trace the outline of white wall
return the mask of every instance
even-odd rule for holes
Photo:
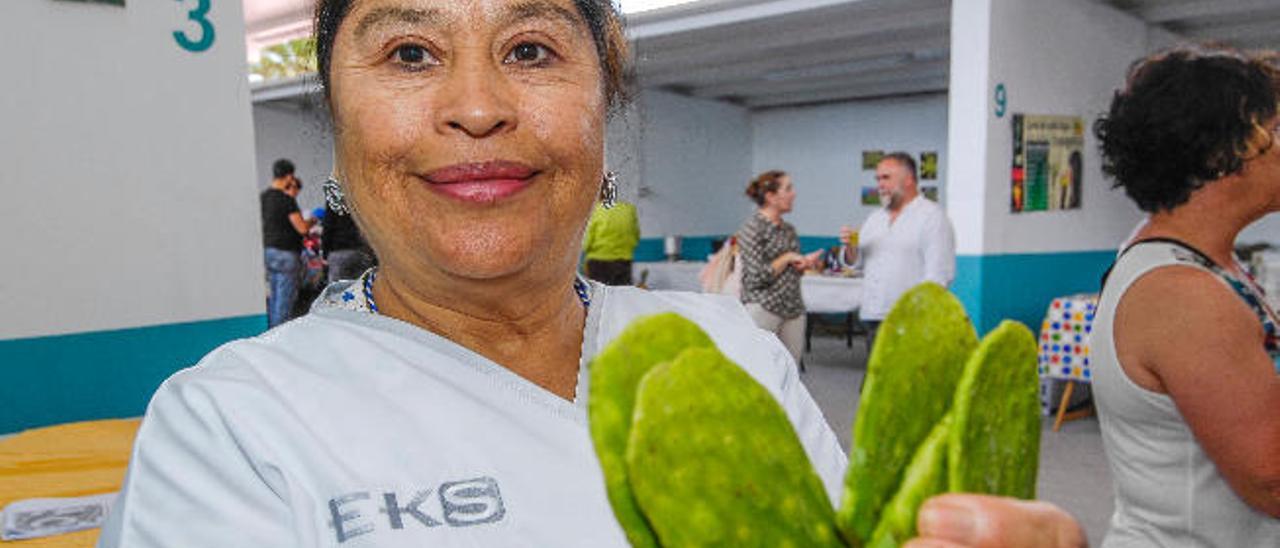
[[[638,206],[643,237],[659,237],[665,235],[712,235],[733,233],[743,221],[749,201],[742,193],[751,175],[751,127],[748,110],[721,102],[686,97],[661,91],[646,91],[640,96],[637,107],[642,121],[634,136],[640,137],[640,181],[633,181],[624,170],[624,184],[634,184],[641,188]]]
[[[1254,223],[1245,229],[1239,236],[1237,241],[1241,243],[1253,243],[1266,242],[1280,249],[1280,214],[1273,213]]]
[[[947,170],[947,98],[944,94],[915,97],[851,102],[817,106],[764,110],[752,114],[752,174],[779,168],[790,173],[797,190],[797,200],[788,219],[802,235],[837,235],[842,224],[859,226],[876,206],[861,206],[860,190],[864,186],[875,186],[874,171],[861,169],[862,150],[905,151],[918,158],[921,151],[936,151],[939,156],[939,177],[935,180],[920,180],[921,186],[938,186],[940,202],[949,200],[944,186]],[[749,211],[752,204],[743,195],[744,211]],[[745,178],[736,191],[741,197],[746,182]]]
[[[1149,52],[1148,26],[1144,22],[1108,6],[1085,0],[991,0],[994,22],[991,26],[988,91],[1003,83],[1007,91],[1008,112],[1004,118],[995,118],[988,100],[984,105],[987,113],[986,192],[982,251],[987,254],[1095,250],[1114,248],[1127,236],[1142,214],[1101,172],[1097,141],[1092,134],[1092,122],[1108,109],[1114,90],[1121,86],[1131,62]],[[1009,169],[1011,158],[1011,117],[1015,113],[1081,116],[1085,120],[1084,171],[1081,209],[1013,214],[1009,210]]]
[[[985,221],[988,171],[987,158],[988,143],[987,132],[988,118],[993,116],[991,109],[993,89],[989,82],[991,0],[956,0],[952,10],[951,66],[948,94],[948,125],[947,148],[951,164],[946,180],[948,194],[947,211],[955,230],[957,254],[979,255],[984,249],[983,228]]]
[[[0,177],[5,199],[0,200],[0,255],[8,267],[0,285],[0,339],[15,338],[259,314],[263,313],[261,240],[253,164],[252,129],[244,67],[243,23],[240,2],[215,2],[208,16],[216,32],[212,48],[197,54],[178,47],[172,32],[200,33],[186,17],[194,2],[128,1],[127,7],[46,0],[10,0],[0,3],[0,64],[7,76],[0,97]]]
[[[1119,244],[1143,216],[1136,207],[1101,174],[1099,152],[1090,126],[1108,107],[1114,90],[1121,86],[1131,63],[1145,54],[1183,42],[1182,37],[1090,0],[958,0],[953,4],[949,147],[952,151],[948,211],[956,226],[958,253],[969,255],[1111,249]],[[1011,159],[1011,116],[1015,113],[1071,115],[1085,118],[1085,172],[1081,210],[1009,213],[1009,166]],[[1273,215],[1252,225],[1241,234],[1240,242],[1267,241],[1280,246],[1280,216]],[[1002,118],[995,117],[993,97],[997,84],[1004,84],[1007,92],[1007,114]]]

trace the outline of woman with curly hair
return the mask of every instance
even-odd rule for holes
[[[1218,48],[1182,47],[1148,57],[1132,66],[1125,87],[1116,93],[1109,111],[1095,126],[1104,160],[1103,169],[1149,217],[1107,275],[1093,329],[1094,385],[1104,441],[1116,485],[1117,503],[1104,546],[1275,546],[1280,540],[1280,352],[1276,328],[1280,322],[1232,251],[1239,231],[1280,206],[1280,69],[1266,58]]]

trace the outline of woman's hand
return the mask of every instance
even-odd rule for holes
[[[928,499],[920,509],[917,525],[919,536],[906,544],[904,548],[985,548],[1006,547],[1083,548],[1087,546],[1087,540],[1078,522],[1063,510],[1052,504],[1040,501],[1026,501],[1013,498],[970,494],[945,494]]]
[[[788,266],[794,266],[799,270],[803,270],[802,264],[805,260],[805,257],[795,252],[788,251],[780,255],[771,262],[771,268],[775,274],[781,274]]]
[[[822,256],[825,250],[818,250],[805,255],[804,256],[804,261],[803,268],[798,268],[801,270],[821,270],[822,264]]]

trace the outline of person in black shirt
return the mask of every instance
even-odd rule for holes
[[[336,212],[327,205],[321,221],[322,227],[322,248],[328,269],[328,279],[330,283],[342,280],[355,279],[366,270],[374,265],[373,254],[364,240],[352,216]]]
[[[303,218],[295,200],[303,184],[294,176],[295,168],[293,163],[286,159],[279,159],[273,165],[273,179],[270,187],[260,193],[263,233],[264,259],[270,291],[267,302],[269,327],[273,327],[289,319],[298,290],[301,267],[300,253],[304,236],[312,224]]]

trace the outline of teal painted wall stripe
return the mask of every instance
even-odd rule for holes
[[[951,288],[962,301],[981,334],[991,330],[1003,319],[1011,319],[1023,322],[1034,331],[1038,331],[1048,305],[1054,297],[1078,293],[1090,293],[1099,291],[1101,277],[1114,260],[1116,250],[1109,250],[1029,254],[1012,254],[957,257],[957,276]]]
[[[1038,331],[1046,307],[1054,297],[1077,293],[1098,291],[1100,278],[1113,261],[1116,251],[1108,249],[1070,252],[985,255],[961,255],[957,257],[957,271],[951,289],[961,301],[981,334],[991,330],[1003,319],[1012,319],[1023,322],[1034,331]],[[711,249],[711,241],[728,235],[682,237],[682,260],[705,260]],[[665,261],[662,238],[642,238],[634,256],[637,262]],[[835,236],[803,236],[799,237],[802,251],[806,252],[841,245]]]
[[[655,262],[665,260],[663,241],[659,238],[642,238],[636,248],[633,254],[633,261],[638,262]]]
[[[212,349],[229,340],[257,335],[266,329],[266,315],[252,315],[222,319],[43,337],[0,340],[0,369],[5,377],[0,389],[0,434],[41,426],[73,421],[142,415],[152,394],[162,381],[177,370],[193,365]]]
[[[808,253],[816,250],[834,247],[841,245],[839,238],[835,236],[799,236],[799,241],[802,253]]]
[[[984,333],[987,329],[982,326],[983,311],[982,286],[983,256],[959,255],[956,259],[956,274],[950,287],[951,291],[959,298],[980,333]]]

